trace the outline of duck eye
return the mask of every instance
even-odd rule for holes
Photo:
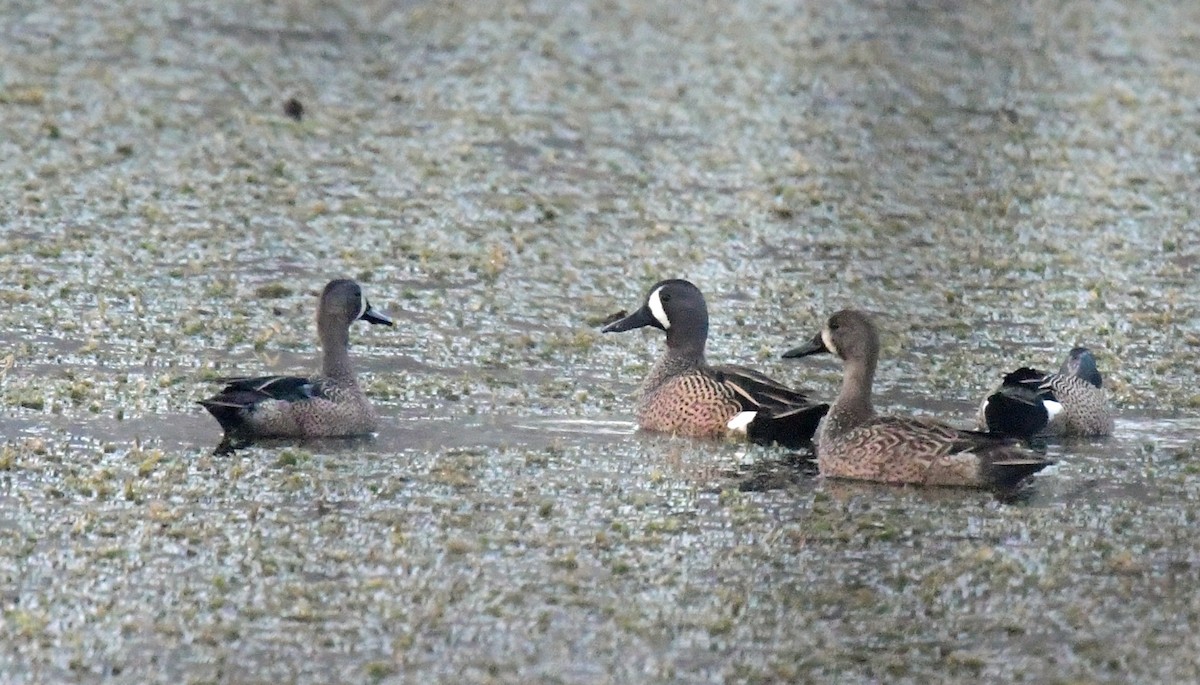
[[[671,298],[670,294],[668,293],[660,293],[660,301],[664,303],[669,302]]]
[[[831,331],[835,331],[839,329],[841,324],[834,322],[832,323],[831,323],[829,327]]]

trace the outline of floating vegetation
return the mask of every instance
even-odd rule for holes
[[[0,96],[0,570],[0,670],[53,681],[456,682],[934,682],[938,681],[1187,682],[1195,679],[1195,592],[1200,576],[1193,538],[1200,519],[1200,303],[1194,150],[1200,149],[1197,10],[1187,3],[1044,5],[925,3],[730,3],[720,7],[616,2],[608,5],[481,3],[300,12],[288,2],[189,13],[151,2],[36,13],[7,8]],[[713,354],[832,397],[840,374],[835,363],[783,364],[776,355],[829,312],[847,305],[875,311],[884,334],[877,404],[969,423],[977,401],[1014,362],[1042,363],[1077,343],[1095,350],[1120,413],[1113,439],[1046,445],[1057,464],[1014,498],[819,481],[805,453],[634,434],[630,399],[662,342],[651,335],[608,341],[595,330],[653,281],[689,277],[710,297]],[[397,318],[395,330],[355,330],[351,352],[385,424],[373,439],[254,445],[218,454],[219,428],[194,402],[230,374],[312,372],[315,292],[336,275],[369,281],[372,304]]]

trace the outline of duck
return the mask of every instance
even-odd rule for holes
[[[819,473],[825,477],[911,485],[950,486],[1007,490],[1016,488],[1030,476],[1054,462],[1022,446],[1018,439],[979,431],[962,430],[936,420],[906,416],[877,416],[871,401],[872,387],[880,350],[878,330],[868,313],[847,308],[833,314],[810,341],[783,353],[783,358],[796,358],[831,352],[843,361],[842,386],[816,436],[816,451]]]
[[[977,416],[977,424],[980,429],[1028,439],[1036,436],[1075,437],[1096,437],[1112,435],[1114,420],[1110,412],[1107,394],[1094,356],[1088,347],[1078,346],[1069,351],[1058,372],[1047,373],[1031,367],[1022,367],[1005,375],[999,387],[982,401]]]
[[[652,285],[638,310],[604,327],[602,333],[623,332],[645,327],[658,328],[666,334],[666,350],[640,387],[635,409],[638,426],[645,431],[697,438],[717,438],[732,435],[763,444],[778,444],[786,448],[799,449],[810,445],[814,432],[830,405],[811,401],[806,393],[789,387],[755,370],[740,365],[709,365],[705,353],[709,324],[707,304],[699,288],[685,279],[666,279]]]
[[[312,376],[287,376],[283,375],[226,377],[218,380],[226,385],[214,395],[198,402],[217,420],[224,432],[224,444],[249,442],[267,438],[300,438],[365,436],[375,431],[378,423],[377,413],[359,385],[349,356],[349,328],[354,321],[362,320],[370,324],[393,326],[394,320],[372,308],[360,285],[351,279],[334,279],[325,286],[319,299],[316,320],[322,355],[321,372]]]

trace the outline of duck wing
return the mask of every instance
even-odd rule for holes
[[[753,369],[736,365],[722,365],[709,368],[720,381],[729,385],[754,406],[786,410],[791,408],[808,407],[813,405],[806,393],[791,388]],[[748,410],[753,407],[743,407]]]
[[[225,386],[213,399],[220,397],[230,402],[235,395],[244,398],[251,403],[270,399],[284,401],[296,401],[324,396],[319,381],[307,377],[275,375],[271,376],[245,377],[228,377],[219,379]]]
[[[789,449],[799,449],[810,445],[821,418],[828,412],[829,404],[811,402],[805,393],[790,388],[752,369],[733,365],[724,365],[710,368],[711,377],[730,393],[733,399],[739,403],[742,412],[730,424],[731,429],[744,431],[751,442],[762,444],[777,443]]]
[[[244,412],[258,403],[269,400],[293,402],[325,396],[318,381],[305,377],[293,376],[261,376],[257,377],[228,377],[217,380],[226,384],[222,390],[210,397],[198,402],[215,418],[227,433],[237,430],[244,420]]]

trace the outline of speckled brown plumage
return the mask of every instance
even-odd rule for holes
[[[742,406],[732,388],[699,369],[696,369],[683,375],[675,376],[654,387],[644,390],[636,406],[636,415],[639,426],[646,430],[695,437],[720,437],[728,433],[728,421],[742,411]]]
[[[960,430],[938,422],[914,418],[885,416],[873,418],[843,434],[819,435],[817,449],[819,470],[825,476],[893,483],[977,487],[983,485],[1008,487],[1025,476],[1027,466],[1037,470],[1048,464],[1044,459],[1018,447],[1014,440],[984,433]],[[1021,475],[1005,474],[1006,467]]]
[[[894,483],[980,487],[1011,487],[1052,462],[1020,446],[1015,439],[958,429],[935,421],[905,417],[880,417],[875,414],[871,401],[871,388],[879,351],[878,335],[873,323],[863,312],[843,309],[832,316],[819,334],[805,345],[784,353],[787,358],[826,352],[837,354],[844,362],[845,369],[842,388],[819,431],[816,448],[820,473],[824,476]]]
[[[1099,388],[1078,377],[1060,374],[1050,374],[1045,383],[1063,407],[1062,411],[1050,420],[1045,432],[1052,435],[1073,436],[1104,436],[1111,435],[1114,425],[1114,420],[1109,412],[1107,393],[1103,388]]]
[[[635,409],[639,427],[645,430],[692,437],[716,438],[730,433],[730,421],[742,415],[748,418],[742,430],[752,441],[798,447],[808,444],[828,405],[813,403],[801,392],[789,388],[754,370],[735,365],[709,366],[704,357],[708,321],[706,304],[699,290],[688,281],[671,280],[661,282],[652,287],[642,308],[633,314],[606,327],[604,332],[617,332],[652,325],[667,332],[667,352],[654,367],[641,387]]]
[[[224,378],[226,385],[218,394],[199,402],[220,422],[228,440],[248,440],[277,437],[305,438],[350,436],[370,433],[377,428],[377,414],[359,386],[348,353],[350,323],[360,319],[375,324],[393,325],[391,320],[371,308],[357,283],[349,280],[333,280],[323,290],[317,313],[318,332],[323,348],[322,373],[311,377],[281,376]]]
[[[335,379],[317,375],[310,377],[294,377],[228,378],[226,387],[214,397],[202,402],[216,417],[222,407],[231,410],[232,425],[228,429],[244,438],[299,437],[330,437],[367,434],[377,429],[377,414],[354,378]],[[290,389],[284,390],[281,385],[289,385]]]

